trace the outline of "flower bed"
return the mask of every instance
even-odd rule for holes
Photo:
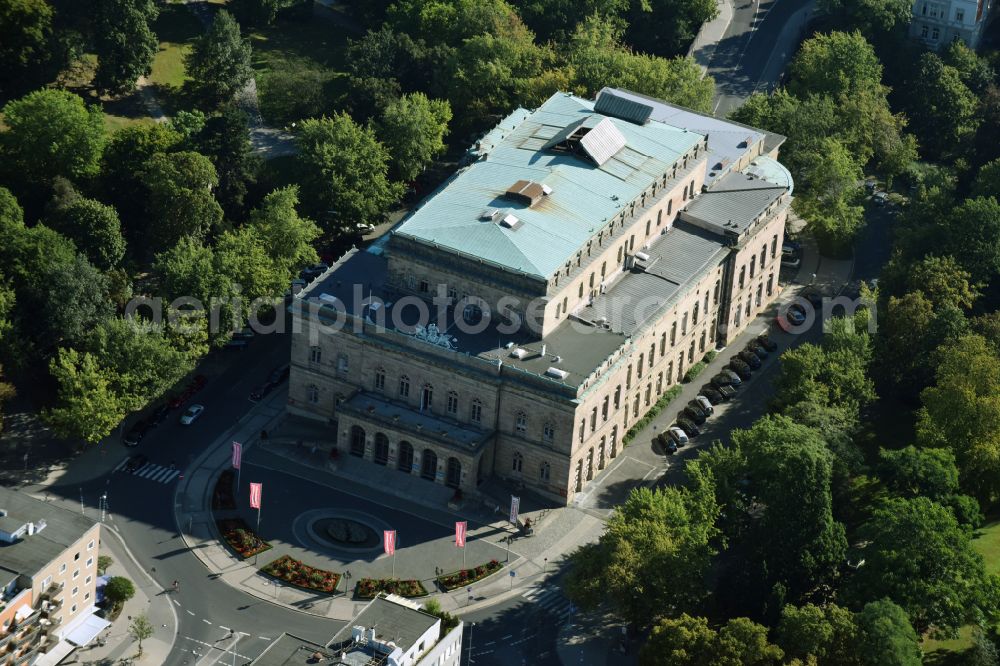
[[[283,555],[262,568],[262,572],[298,587],[308,590],[335,593],[341,575],[332,572],[315,568],[287,555]]]
[[[452,573],[443,575],[437,578],[438,584],[446,591],[450,591],[479,581],[495,573],[504,566],[495,559],[471,569],[465,569]]]
[[[355,597],[362,599],[371,599],[380,593],[394,594],[408,598],[425,596],[429,593],[419,580],[379,579],[363,578],[355,585]]]
[[[234,497],[234,485],[235,475],[232,470],[226,470],[221,474],[216,483],[212,499],[212,508],[215,510],[231,510],[236,509],[236,505]]]
[[[217,521],[218,528],[224,540],[241,558],[246,559],[270,549],[272,545],[263,541],[240,519],[225,519]]]

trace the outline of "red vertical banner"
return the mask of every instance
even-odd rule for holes
[[[250,507],[259,510],[261,509],[262,489],[262,483],[250,483]]]
[[[455,542],[457,547],[461,548],[465,547],[466,540],[467,522],[463,521],[454,523],[456,532],[455,537]]]
[[[384,530],[384,546],[385,554],[389,555],[393,555],[395,551],[396,537],[396,530]]]

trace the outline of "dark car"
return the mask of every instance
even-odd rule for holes
[[[165,403],[157,408],[150,416],[151,424],[158,425],[164,422],[170,414],[171,409],[169,405]]]
[[[742,360],[734,357],[729,364],[730,369],[742,380],[749,380],[752,374],[750,367]]]
[[[754,352],[745,350],[738,353],[739,358],[743,360],[751,369],[755,370],[761,368],[761,360]]]
[[[673,455],[678,451],[678,447],[676,443],[672,439],[668,439],[663,448],[668,455]]]
[[[144,466],[148,461],[148,457],[140,453],[129,458],[123,469],[126,472],[135,472]]]
[[[707,406],[701,403],[699,400],[695,399],[690,401],[686,406],[692,409],[699,411],[705,418],[711,416],[712,410],[709,409],[710,405]]]
[[[123,437],[123,445],[130,447],[136,447],[140,442],[152,428],[152,424],[150,422],[143,420],[134,425]]]
[[[657,434],[654,438],[654,443],[667,453],[674,453],[677,449],[676,444],[666,431]],[[671,445],[673,445],[673,451],[670,450]]]
[[[736,390],[733,386],[729,385],[716,386],[716,390],[722,395],[725,400],[729,400],[736,395]]]
[[[243,350],[247,348],[249,344],[248,340],[240,338],[234,338],[225,344],[225,349],[234,350]]]
[[[269,381],[266,381],[252,389],[249,395],[249,399],[252,401],[259,401],[269,394],[274,387],[273,383]]]
[[[290,368],[289,364],[285,364],[274,369],[269,376],[268,381],[275,386],[288,379]]]
[[[725,397],[718,391],[710,385],[705,385],[700,389],[700,394],[706,397],[713,405],[717,405],[724,401]]]
[[[681,418],[687,418],[699,425],[705,424],[706,418],[703,412],[690,406],[686,406],[678,416]]]
[[[682,417],[677,419],[676,424],[690,437],[695,437],[701,434],[701,430],[696,423],[689,419],[684,417]]]
[[[777,344],[770,340],[767,335],[761,335],[756,338],[756,340],[759,344],[770,352],[773,352],[777,350]]]
[[[722,373],[715,375],[711,380],[711,384],[717,389],[724,386],[732,386],[733,382],[731,377],[728,374]]]
[[[824,296],[819,292],[813,289],[811,289],[804,292],[802,296],[812,306],[814,310],[821,310],[823,305]]]

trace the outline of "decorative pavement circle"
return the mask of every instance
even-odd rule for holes
[[[294,521],[292,527],[294,535],[301,545],[309,548],[353,554],[381,552],[383,548],[382,531],[391,529],[387,523],[368,513],[347,509],[326,508],[310,510],[299,515]]]

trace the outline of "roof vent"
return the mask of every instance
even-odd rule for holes
[[[496,217],[500,214],[500,210],[495,208],[487,208],[480,214],[479,219],[485,221],[495,221]]]
[[[618,96],[606,90],[599,93],[594,109],[598,113],[619,118],[638,124],[645,124],[649,119],[653,110],[652,106],[630,99]]]
[[[552,358],[552,362],[557,364],[562,362],[562,357],[558,355],[557,355]]]
[[[559,368],[554,367],[550,367],[546,370],[545,374],[550,377],[555,378],[562,380],[566,379],[570,373]]]
[[[553,191],[551,187],[532,181],[522,179],[517,181],[506,190],[505,197],[514,201],[525,204],[530,207],[539,202],[544,196],[548,196]]]
[[[519,347],[514,349],[510,352],[510,356],[519,359],[523,359],[527,354],[527,350]]]
[[[510,229],[515,230],[519,228],[523,223],[519,218],[512,214],[506,214],[500,221],[500,225]]]
[[[650,260],[650,256],[647,254],[643,252],[638,252],[635,254],[635,258],[640,261],[646,262]]]

